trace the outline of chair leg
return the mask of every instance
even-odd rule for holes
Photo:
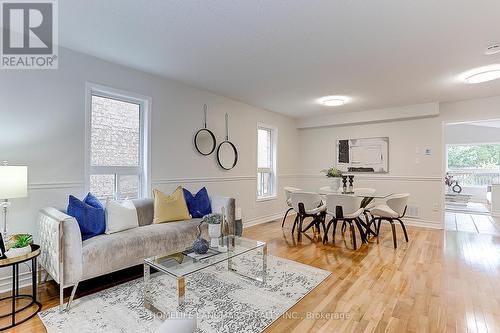
[[[364,212],[364,214],[367,224],[366,238],[368,239],[370,236],[370,234],[374,234],[372,235],[376,236],[376,234],[372,229],[371,231],[371,226],[374,220],[374,217],[370,218],[370,214],[368,212]],[[375,226],[376,228],[376,225]]]
[[[355,219],[355,222],[361,237],[363,243],[367,243],[367,235],[363,230],[361,226],[360,219],[358,218],[359,219]]]
[[[321,222],[321,224],[323,228],[324,238],[326,237],[327,239],[327,235],[326,224],[325,217]]]
[[[355,229],[353,224],[351,220],[350,222],[349,225],[350,223],[351,236],[354,250],[358,249],[357,248],[356,242]]]
[[[391,220],[389,220],[389,221],[391,225],[393,240],[394,248],[397,248],[397,243],[395,227],[394,223],[391,218]]]
[[[345,221],[344,220],[342,225],[341,232],[344,233],[345,233],[345,230],[347,225]]]
[[[373,221],[373,217],[372,219],[368,220],[367,225],[367,239],[370,235],[370,232],[371,228],[372,225],[374,220]],[[376,232],[374,232],[372,231],[371,233],[375,235],[376,237]],[[376,229],[376,225],[375,223],[375,227]]]
[[[397,220],[400,224],[403,230],[403,231],[405,238],[406,242],[410,241],[409,240],[407,233],[406,227],[405,226],[402,220],[398,218]]]
[[[379,235],[379,233],[381,225],[382,220],[380,217],[378,220],[378,225],[377,223],[377,219],[375,219],[376,227],[376,231],[378,237]]]
[[[297,240],[300,242],[302,238],[302,232],[303,232],[302,230],[304,218],[301,216],[299,217],[298,226],[298,235]]]
[[[299,215],[295,215],[297,216],[295,217],[292,229],[292,235],[294,234],[295,228],[298,222]]]
[[[323,244],[326,244],[328,241],[328,232],[330,228],[330,226],[331,226],[335,219],[331,219],[325,229],[325,225],[324,227],[324,231]]]
[[[332,234],[332,241],[334,244],[335,240],[335,236],[337,227],[338,221],[337,219],[334,219],[334,226]]]
[[[292,209],[293,211],[293,208],[289,208],[286,212],[285,214],[282,222],[282,226],[281,226],[283,229],[285,221],[287,217],[287,216]]]

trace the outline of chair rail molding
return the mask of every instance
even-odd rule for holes
[[[355,174],[355,178],[366,180],[381,180],[404,181],[412,181],[435,182],[442,182],[442,178],[437,176],[420,176],[398,175],[390,176],[392,175],[367,174]],[[296,178],[317,179],[324,179],[326,176],[319,174],[298,174],[296,175],[281,175],[278,177],[287,178]]]
[[[30,182],[28,185],[28,189],[31,190],[35,190],[56,189],[79,188],[84,188],[85,186],[85,182],[81,181],[70,181],[66,182]]]
[[[207,177],[185,178],[176,178],[154,179],[152,180],[152,184],[156,185],[165,184],[176,184],[199,183],[222,182],[246,181],[253,181],[257,179],[256,175],[254,176],[246,175],[248,176],[242,176],[220,177]]]

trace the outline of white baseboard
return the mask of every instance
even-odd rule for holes
[[[405,223],[405,225],[407,225],[415,227],[420,227],[436,229],[444,229],[443,224],[436,221],[420,219],[418,218],[402,218]]]
[[[261,224],[277,220],[281,220],[284,216],[286,211],[284,211],[279,213],[267,215],[251,219],[246,220],[243,225],[244,228]],[[288,215],[288,216],[292,216],[296,214],[293,210]]]
[[[8,270],[9,275],[0,278],[0,293],[8,292],[12,291],[12,271]],[[27,271],[29,272],[25,272],[19,273],[19,288],[21,288],[31,286],[32,278],[31,272]]]

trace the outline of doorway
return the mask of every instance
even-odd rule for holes
[[[500,120],[490,120],[450,124],[445,124],[445,212],[489,215],[491,211],[492,194],[492,185],[500,183]]]

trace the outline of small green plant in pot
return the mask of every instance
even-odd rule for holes
[[[13,245],[12,246],[8,251],[6,251],[5,255],[9,258],[20,256],[30,253],[31,251],[32,236],[28,234],[21,234],[13,236],[11,240]]]
[[[209,214],[204,217],[204,223],[205,221],[208,225],[208,229],[209,235],[211,239],[210,244],[211,247],[217,247],[219,242],[219,238],[221,237],[221,230],[222,214],[214,213],[210,214]]]
[[[23,234],[24,235],[19,235],[15,244],[14,243],[14,248],[21,248],[29,246],[31,243],[32,239],[31,235]]]
[[[330,167],[329,169],[325,169],[320,171],[325,174],[328,179],[330,179],[331,183],[330,182],[330,187],[333,191],[337,191],[340,187],[341,183],[342,171],[334,167]]]

